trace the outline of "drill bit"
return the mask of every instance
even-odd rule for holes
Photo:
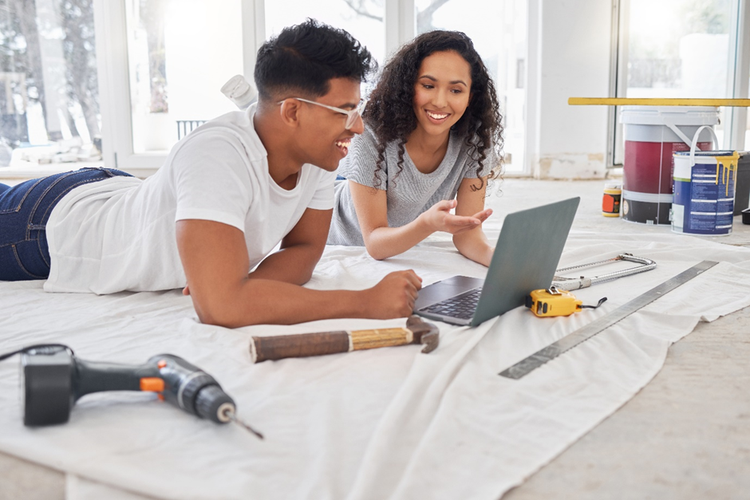
[[[260,439],[263,440],[264,438],[263,434],[254,429],[246,423],[238,419],[237,415],[232,407],[227,406],[223,409],[222,414],[225,418],[229,420],[255,435]]]

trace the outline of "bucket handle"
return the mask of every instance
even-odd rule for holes
[[[670,122],[666,117],[662,117],[664,124],[671,130],[687,145],[692,145],[689,137],[673,123]]]
[[[674,123],[671,116],[667,114],[663,114],[661,109],[657,108],[658,110],[658,114],[661,119],[663,124],[667,127],[683,141],[687,145],[691,147],[692,143],[689,137],[678,127]],[[718,140],[717,143],[718,146]]]
[[[698,128],[694,135],[691,143],[690,156],[690,166],[695,165],[695,153],[699,137],[702,130],[705,129],[709,130],[713,138],[713,142],[718,150],[719,142],[714,130],[711,126],[704,125]]]

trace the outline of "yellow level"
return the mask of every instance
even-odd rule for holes
[[[630,105],[653,106],[707,106],[750,107],[750,99],[742,98],[719,99],[709,98],[594,98],[572,97],[568,101],[568,105]]]

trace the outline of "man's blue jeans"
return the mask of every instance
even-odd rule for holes
[[[62,173],[43,178],[29,180],[12,187],[0,183],[0,280],[10,281],[44,279],[48,277],[50,269],[50,259],[45,228],[51,212],[62,197],[78,186],[118,176],[131,175],[118,170],[101,168],[85,168],[75,171]]]

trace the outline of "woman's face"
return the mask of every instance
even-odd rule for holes
[[[418,121],[418,126],[430,135],[441,135],[449,133],[451,127],[461,118],[469,104],[471,84],[471,68],[468,62],[455,51],[444,51],[434,53],[424,59],[419,69],[416,82],[413,107]]]

